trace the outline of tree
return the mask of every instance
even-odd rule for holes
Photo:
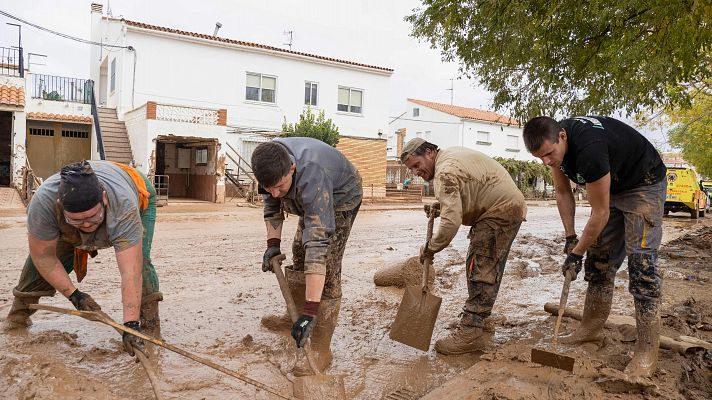
[[[412,24],[412,36],[429,42],[433,48],[440,48],[444,61],[459,61],[461,73],[476,80],[494,94],[493,105],[497,109],[508,108],[514,117],[523,120],[538,115],[555,115],[610,114],[619,109],[632,114],[644,108],[689,106],[692,100],[687,86],[705,81],[712,76],[709,50],[712,43],[712,1],[708,0],[542,0],[474,0],[468,1],[446,0],[423,0],[424,6],[405,19]]]
[[[337,126],[333,123],[331,119],[326,119],[322,109],[316,117],[309,106],[299,116],[299,121],[293,124],[289,124],[285,121],[282,125],[282,137],[311,137],[322,141],[332,146],[336,146],[339,140],[339,131]]]
[[[698,92],[690,108],[677,108],[666,112],[671,122],[676,125],[668,132],[668,138],[671,145],[681,149],[682,157],[696,168],[699,173],[708,177],[712,177],[712,92]]]

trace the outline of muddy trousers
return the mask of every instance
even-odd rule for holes
[[[351,229],[360,207],[360,203],[354,209],[345,211],[335,211],[335,230],[330,239],[327,250],[325,283],[322,295],[322,300],[328,300],[339,299],[342,297],[341,282],[342,260]],[[304,220],[300,217],[296,233],[293,242],[292,252],[293,264],[293,271],[298,272],[304,272],[305,251],[302,239],[302,234],[304,227]]]
[[[657,266],[658,252],[662,236],[662,221],[667,182],[664,178],[661,182],[628,190],[610,197],[610,215],[606,225],[594,244],[588,249],[584,265],[585,271],[584,279],[589,282],[589,286],[612,286],[617,272],[627,255],[628,259],[629,291],[637,301],[644,302],[651,301],[656,303],[661,296],[662,280]]]
[[[151,307],[151,305],[163,299],[159,286],[158,278],[150,256],[156,218],[156,190],[149,180],[142,174],[146,182],[146,186],[150,194],[148,207],[140,212],[144,230],[142,242],[142,252],[143,260],[142,275],[143,279],[142,290],[142,305],[141,310],[142,318],[157,319],[158,316],[144,315],[148,309],[157,314],[157,306]],[[56,291],[39,273],[29,255],[25,262],[18,285],[12,290],[15,300],[8,316],[8,320],[22,324],[28,322],[28,318],[36,311],[28,308],[29,305],[38,303],[41,296],[54,296]],[[74,245],[60,239],[57,244],[56,254],[67,273],[72,272],[74,263]]]
[[[508,255],[512,244],[521,226],[521,222],[513,222],[509,224],[496,223],[492,221],[483,221],[477,223],[472,227],[468,236],[470,243],[466,260],[466,272],[468,291],[468,298],[465,304],[461,318],[461,324],[465,326],[483,328],[485,319],[490,315],[498,294]]]

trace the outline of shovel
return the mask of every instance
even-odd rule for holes
[[[572,357],[540,349],[532,348],[531,353],[531,360],[536,363],[572,372],[576,360]],[[560,299],[559,306],[557,313],[557,319],[554,330],[553,345],[554,350],[556,350],[558,338],[558,334],[561,321],[565,311],[572,277],[572,271],[567,271],[564,282]]]
[[[346,396],[343,376],[328,376],[323,374],[317,367],[311,351],[310,341],[308,338],[304,348],[309,365],[315,375],[295,378],[294,387],[295,396],[307,400],[345,400]],[[283,254],[270,258],[272,269],[276,276],[287,307],[288,313],[294,323],[299,317],[296,307],[281,267],[281,262],[287,257]]]
[[[114,321],[102,312],[72,310],[53,306],[38,304],[31,304],[28,308],[38,310],[43,310],[82,317],[87,320],[100,322],[115,328],[116,330],[129,333],[144,340],[184,356],[202,364],[234,377],[280,398],[287,399],[293,399],[293,397],[282,393],[262,383],[203,358],[186,351],[173,345],[167,343],[160,339],[154,338],[145,334],[125,326]]]
[[[406,288],[394,322],[391,327],[389,337],[394,340],[423,351],[429,351],[432,335],[442,299],[429,293],[428,277],[431,260],[427,257],[423,264],[423,276],[421,286],[410,286]],[[439,204],[435,203],[432,207],[425,205],[425,211],[429,218],[427,228],[427,244],[432,236],[434,219],[439,216]]]

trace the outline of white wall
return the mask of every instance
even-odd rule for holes
[[[159,102],[209,108],[226,108],[228,112],[228,125],[243,127],[279,130],[285,118],[289,122],[295,122],[304,108],[304,81],[313,81],[319,83],[319,90],[317,111],[323,109],[339,128],[342,135],[378,137],[378,131],[387,132],[390,74],[293,55],[274,53],[265,54],[263,50],[247,47],[239,49],[224,43],[128,27],[128,31],[116,30],[121,21],[102,19],[103,26],[98,33],[106,43],[122,43],[133,46],[137,51],[119,50],[106,54],[110,71],[111,58],[117,57],[117,90],[113,97],[109,94],[108,107],[118,107],[120,119],[124,112],[151,100]],[[245,101],[246,72],[254,72],[277,77],[276,103],[271,104]],[[363,89],[363,114],[357,115],[337,112],[338,85]],[[92,76],[98,79],[100,59],[92,60]],[[133,86],[133,54],[137,56],[135,88]],[[91,36],[96,40],[94,31]]]
[[[14,118],[11,142],[12,147],[11,152],[12,154],[11,165],[13,180],[13,184],[22,186],[22,175],[21,170],[25,165],[27,156],[26,155],[26,114],[22,111],[14,111],[13,114]]]
[[[420,137],[443,148],[458,146],[465,147],[480,151],[492,157],[496,156],[531,161],[536,159],[525,150],[520,127],[464,119],[424,106],[407,101],[407,112],[397,120],[390,124],[389,134],[389,157],[397,157],[394,138],[391,143],[391,137],[395,138],[395,130],[406,127],[405,143],[416,137]],[[489,132],[490,145],[477,143],[477,131]],[[508,135],[517,136],[518,152],[508,141]],[[419,109],[419,116],[413,116],[413,108]]]

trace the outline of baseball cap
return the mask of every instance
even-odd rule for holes
[[[416,138],[412,139],[406,143],[400,156],[401,162],[405,162],[406,159],[416,150],[422,145],[427,142],[424,139],[416,137]]]

